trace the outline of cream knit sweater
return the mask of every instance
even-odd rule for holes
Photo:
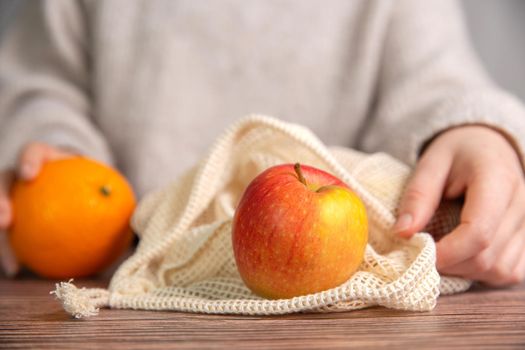
[[[224,127],[248,113],[263,113],[308,126],[327,144],[348,146],[368,151],[385,151],[406,162],[413,163],[422,144],[442,129],[466,123],[484,123],[503,130],[522,150],[525,142],[525,112],[518,100],[496,88],[485,75],[471,49],[457,4],[447,0],[353,0],[286,0],[224,0],[220,1],[168,0],[124,0],[82,1],[28,1],[2,40],[0,48],[0,170],[12,166],[22,146],[33,139],[68,147],[118,166],[129,178],[140,196],[149,190],[164,185],[197,161]]]

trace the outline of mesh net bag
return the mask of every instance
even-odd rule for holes
[[[132,219],[132,225],[141,240],[135,251],[116,271],[107,290],[78,288],[70,282],[59,283],[53,292],[62,303],[66,311],[76,317],[95,316],[101,307],[153,310],[170,310],[222,314],[252,314],[263,315],[299,312],[320,312],[353,310],[375,305],[404,310],[427,311],[435,306],[439,294],[451,294],[469,289],[470,281],[451,277],[440,277],[435,267],[435,238],[449,232],[458,222],[460,204],[453,202],[443,203],[425,231],[433,233],[418,233],[409,240],[399,239],[389,232],[395,220],[395,209],[410,171],[407,166],[383,153],[365,154],[346,148],[328,148],[306,128],[264,116],[253,115],[240,120],[230,127],[215,143],[205,158],[195,167],[166,188],[147,195],[140,203]],[[337,176],[359,195],[366,205],[369,219],[369,239],[364,260],[358,270],[348,281],[333,289],[289,299],[269,300],[258,297],[245,286],[236,268],[231,239],[231,222],[236,204],[249,182],[262,171],[273,165],[296,162],[317,167]]]

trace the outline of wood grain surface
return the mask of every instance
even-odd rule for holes
[[[440,348],[447,349],[525,349],[525,285],[507,289],[489,289],[478,286],[463,294],[441,297],[435,310],[427,313],[402,312],[377,307],[358,311],[326,314],[299,314],[265,317],[223,316],[168,312],[102,309],[99,316],[83,320],[72,319],[64,312],[59,304],[48,292],[54,288],[54,282],[28,278],[11,281],[0,278],[0,348],[32,349],[165,349],[172,348],[195,349],[263,349],[267,348],[300,349],[377,348],[400,349]],[[74,282],[79,286],[106,286],[107,281],[81,280]]]

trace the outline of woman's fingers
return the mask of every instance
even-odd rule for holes
[[[522,231],[525,224],[525,214],[522,209],[525,208],[525,196],[518,194],[513,198],[512,203],[502,219],[490,246],[475,256],[457,264],[441,270],[443,274],[461,276],[486,282],[492,284],[497,284],[505,275],[509,275],[517,264],[521,253],[516,247],[518,246],[522,249],[523,243],[521,242],[525,237]]]
[[[19,265],[15,256],[10,246],[7,234],[7,230],[11,223],[12,219],[12,210],[9,197],[10,188],[14,177],[14,172],[10,170],[0,172],[0,264],[5,274],[9,277],[15,276],[19,269]],[[72,155],[70,152],[41,143],[34,142],[25,146],[20,155],[16,171],[19,177],[25,180],[30,180],[36,177],[40,171],[44,162],[68,157]]]
[[[449,173],[452,161],[451,153],[443,149],[439,148],[434,150],[429,150],[420,160],[412,176],[407,184],[398,209],[398,218],[393,228],[393,232],[403,237],[408,237],[424,228],[428,223],[434,214],[440,203]]]
[[[3,230],[7,229],[11,221],[11,216],[12,216],[10,203],[9,198],[9,190],[13,179],[13,175],[11,171],[4,171],[0,173],[0,230]]]
[[[520,229],[522,230],[517,231],[513,237],[508,241],[506,247],[502,250],[497,258],[496,263],[492,266],[490,270],[484,273],[480,271],[472,276],[475,279],[494,286],[504,286],[510,284],[516,283],[515,279],[514,272],[523,254],[525,246],[525,228]]]
[[[483,126],[461,126],[445,131],[433,139],[420,160],[401,200],[398,220],[394,227],[394,231],[404,238],[423,228],[430,219],[442,198],[455,198],[464,194],[464,203],[461,213],[460,225],[443,237],[437,244],[437,269],[442,273],[470,278],[496,285],[510,284],[523,279],[525,272],[525,185],[521,166],[514,148],[499,132]]]
[[[47,161],[69,157],[73,153],[42,143],[29,143],[22,151],[19,158],[19,162],[17,166],[17,172],[20,177],[26,180],[30,180],[38,175],[43,163]],[[6,230],[11,223],[12,213],[9,197],[10,188],[15,176],[15,172],[10,170],[0,171],[0,230]]]
[[[18,165],[17,171],[19,177],[26,180],[30,180],[37,176],[41,168],[44,156],[48,149],[46,145],[39,143],[30,143],[23,149],[20,155]]]
[[[13,175],[11,171],[0,172],[0,264],[6,276],[11,277],[15,275],[19,270],[19,265],[13,252],[8,242],[7,231],[12,219],[12,213],[9,198],[9,190],[13,179]]]
[[[477,255],[494,244],[496,232],[513,198],[515,187],[511,182],[505,181],[507,176],[501,176],[501,172],[488,168],[479,172],[480,176],[473,176],[467,185],[465,203],[461,215],[461,224],[437,243],[437,264],[438,270],[442,271]]]
[[[525,254],[523,253],[522,253],[519,260],[511,275],[510,275],[508,280],[508,284],[514,284],[523,283],[525,280]],[[522,252],[525,250],[525,247],[522,248]]]
[[[0,230],[0,262],[2,270],[7,277],[12,277],[16,275],[20,269],[19,263],[18,262],[13,251],[12,250],[8,240],[7,233],[5,230]]]

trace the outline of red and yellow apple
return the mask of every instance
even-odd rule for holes
[[[235,260],[242,279],[253,292],[263,297],[272,299],[287,298],[323,291],[337,286],[347,281],[358,268],[363,259],[368,237],[368,221],[365,207],[359,197],[340,180],[327,172],[308,166],[296,164],[285,164],[272,167],[258,175],[247,187],[238,205],[233,220],[232,237]]]

